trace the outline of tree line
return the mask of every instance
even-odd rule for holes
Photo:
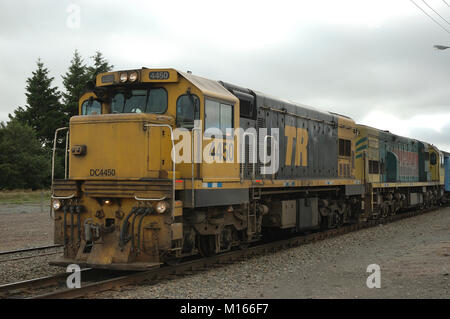
[[[64,89],[61,91],[52,84],[55,78],[50,76],[50,72],[39,57],[37,61],[37,67],[26,81],[26,105],[17,107],[12,114],[8,115],[9,119],[8,123],[0,122],[0,189],[41,189],[49,186],[51,182],[51,162],[54,134],[57,128],[68,126],[70,117],[78,114],[78,100],[85,91],[86,85],[90,80],[94,80],[97,74],[110,71],[113,67],[103,55],[102,53],[97,51],[94,56],[90,57],[91,64],[87,65],[78,51],[76,49],[68,69],[62,77]],[[55,161],[55,178],[64,178],[64,144],[61,140],[57,148],[57,155]]]

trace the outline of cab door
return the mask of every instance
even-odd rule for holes
[[[433,181],[439,181],[439,155],[437,151],[434,148],[430,147],[429,150],[429,163],[430,167],[431,179]]]
[[[237,127],[238,112],[235,109],[235,105],[226,101],[222,101],[210,98],[205,98],[203,149],[202,178],[206,182],[223,181],[227,181],[239,180],[239,164],[236,158],[236,138],[233,129]]]

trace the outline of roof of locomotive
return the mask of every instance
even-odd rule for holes
[[[395,134],[387,130],[383,130],[366,125],[357,123],[358,127],[367,129],[369,134],[372,133],[378,133],[378,137],[381,138],[385,137],[383,138],[390,137],[394,138],[396,139],[392,141],[407,143],[408,142],[421,142],[417,140],[412,138],[411,138]]]
[[[234,103],[238,101],[237,97],[231,93],[217,81],[212,80],[201,77],[190,73],[185,73],[180,71],[176,71],[203,92],[207,96],[220,99],[223,99]]]
[[[226,82],[218,82],[232,92],[234,92],[252,95],[256,98],[256,107],[267,107],[285,112],[303,116],[307,118],[314,118],[314,119],[332,122],[336,122],[337,117],[354,122],[350,117],[345,116],[335,113],[322,110],[315,107],[286,100],[244,87],[242,87]]]
[[[329,112],[311,106],[290,101],[271,96],[267,94],[257,91],[253,91],[256,96],[256,102],[258,106],[264,106],[289,112],[294,114],[311,117],[312,116],[318,119],[323,120],[331,121],[337,116]]]

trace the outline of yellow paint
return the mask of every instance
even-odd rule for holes
[[[292,126],[287,126],[286,124],[285,129],[285,137],[287,137],[286,156],[285,165],[287,166],[291,166],[292,156],[293,145],[293,141],[296,136],[296,128]]]
[[[430,145],[429,148],[429,154],[430,156],[429,165],[431,176],[431,180],[434,181],[438,181],[440,180],[439,173],[440,169],[440,165],[439,150],[435,147],[432,145]],[[434,164],[431,163],[431,157],[433,153],[436,159],[436,163]]]
[[[442,152],[439,152],[439,184],[444,185],[445,183],[445,175],[444,158]]]
[[[296,150],[295,155],[295,166],[307,166],[308,162],[308,154],[307,150],[308,140],[308,131],[305,129],[298,127],[298,128],[291,126],[285,125],[285,137],[287,137],[286,155],[285,166],[292,166],[293,141],[295,137]]]
[[[379,164],[379,169],[381,173],[381,167],[379,151],[379,142],[378,138],[379,134],[377,130],[368,126],[356,124],[359,133],[358,137],[355,139],[355,143],[361,140],[362,142],[355,146],[357,150],[355,154],[356,170],[356,177],[366,182],[371,183],[377,183],[381,181],[381,174],[369,174],[369,161],[377,161]]]
[[[334,115],[338,117],[338,138],[351,141],[351,149],[350,156],[344,156],[338,155],[338,176],[347,178],[355,177],[356,164],[354,160],[355,152],[355,140],[357,136],[356,126],[354,120],[338,115]],[[337,147],[339,148],[339,142]],[[339,149],[338,153],[339,155]]]

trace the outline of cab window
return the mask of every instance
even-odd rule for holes
[[[207,99],[205,103],[205,130],[212,128],[217,128],[221,130],[226,135],[226,128],[233,128],[233,109],[232,105],[212,100]]]
[[[82,115],[90,115],[101,114],[101,103],[98,101],[91,98],[92,99],[86,100],[88,101],[83,102],[82,107]]]
[[[148,99],[146,110],[146,113],[156,113],[158,114],[165,113],[167,109],[167,101],[168,99],[166,90],[162,88],[157,88],[159,89],[151,89],[149,94]]]
[[[112,99],[111,105],[111,109],[112,113],[122,113],[125,100],[125,97],[123,93],[116,93]]]
[[[200,103],[199,99],[196,95],[190,94],[185,94],[180,96],[177,100],[176,107],[176,121],[177,127],[182,127],[190,129],[194,128],[194,120],[200,119]]]
[[[140,90],[132,90],[128,92],[118,92],[112,97],[111,106],[111,113],[150,113],[161,114],[166,112],[167,108],[167,91],[163,88],[153,88],[149,90],[144,89]]]
[[[131,96],[126,99],[124,107],[123,113],[144,113],[146,108],[147,96],[147,91],[145,90],[132,90],[132,92]]]

